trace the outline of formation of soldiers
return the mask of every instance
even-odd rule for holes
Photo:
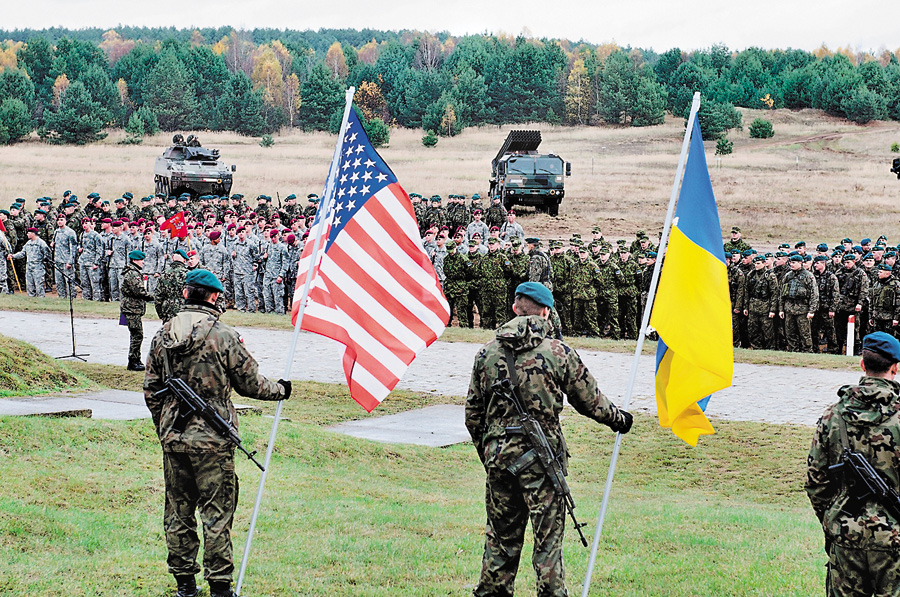
[[[200,196],[165,197],[159,194],[136,201],[130,192],[110,202],[91,192],[83,208],[77,196],[66,191],[57,206],[50,197],[38,198],[33,214],[19,198],[6,210],[0,209],[0,219],[6,227],[8,244],[0,243],[0,259],[8,265],[0,268],[0,293],[25,289],[30,296],[43,296],[54,288],[60,297],[76,297],[79,289],[84,300],[119,301],[128,253],[140,250],[145,256],[142,272],[148,292],[157,296],[156,308],[161,317],[170,318],[181,305],[180,291],[187,271],[200,267],[211,271],[225,283],[226,291],[221,303],[241,311],[285,313],[290,307],[294,286],[284,280],[294,280],[303,242],[320,200],[313,193],[307,198],[307,206],[298,205],[296,195],[289,195],[274,209],[268,196],[260,195],[253,210],[239,193],[228,197]],[[180,238],[163,224],[181,211],[185,216],[187,238]]]
[[[853,324],[852,342],[854,355],[860,353],[860,339],[871,332],[882,331],[898,337],[900,318],[900,266],[896,266],[898,247],[887,245],[887,237],[881,236],[874,242],[866,237],[857,244],[848,237],[832,248],[822,242],[811,251],[803,241],[781,244],[775,253],[755,251],[742,237],[740,228],[734,227],[731,232],[732,239],[723,246],[729,259],[729,283],[733,312],[733,329],[734,345],[750,348],[843,354],[847,349],[849,323]]]
[[[180,308],[183,279],[189,269],[204,267],[223,280],[226,291],[221,304],[241,311],[289,313],[300,254],[320,199],[311,193],[303,207],[292,194],[274,207],[270,197],[261,194],[252,209],[239,193],[230,197],[150,196],[137,200],[129,192],[110,202],[91,192],[84,204],[67,190],[58,205],[48,197],[39,198],[32,214],[20,198],[0,214],[10,245],[0,244],[0,258],[8,264],[0,269],[0,293],[23,289],[35,297],[55,288],[60,298],[78,294],[89,300],[118,301],[128,253],[137,249],[146,255],[142,271],[148,292],[157,295],[156,311],[167,320]],[[410,194],[425,249],[432,260],[459,327],[495,328],[510,318],[514,289],[524,281],[541,282],[553,292],[556,306],[552,322],[563,334],[636,339],[657,256],[657,247],[643,230],[631,241],[607,242],[600,227],[593,227],[590,240],[573,233],[568,240],[550,240],[546,248],[539,238],[527,237],[514,211],[507,211],[497,196],[485,207],[480,196],[450,195],[446,205],[439,195],[427,198]],[[843,241],[833,249],[823,243],[808,251],[806,242],[780,245],[775,253],[758,253],[744,239],[736,226],[724,248],[728,260],[735,347],[844,353],[849,317],[854,317],[854,353],[859,352],[859,339],[872,330],[895,334],[900,320],[900,266],[895,270],[898,249],[887,245],[886,238]],[[186,217],[187,238],[177,238],[161,224],[182,211]]]

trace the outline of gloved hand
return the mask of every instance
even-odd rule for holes
[[[282,400],[286,400],[290,397],[292,389],[291,382],[287,380],[279,379],[277,383],[281,385],[284,389],[284,395]]]
[[[617,422],[611,425],[610,424],[610,428],[617,433],[626,434],[630,431],[633,423],[633,416],[628,412],[623,410],[619,410],[623,418],[623,422]]]

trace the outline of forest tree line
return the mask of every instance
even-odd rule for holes
[[[209,29],[188,30],[120,27],[109,31],[60,29],[0,31],[0,88],[0,143],[13,143],[35,131],[50,143],[87,143],[104,137],[106,128],[125,128],[132,140],[160,131],[225,130],[256,137],[287,127],[337,131],[346,87],[357,87],[355,102],[370,129],[386,138],[389,125],[416,128],[452,136],[469,126],[543,122],[583,126],[599,125],[648,126],[662,123],[666,112],[685,117],[694,91],[702,92],[701,123],[706,138],[716,138],[743,124],[738,108],[813,108],[863,124],[871,120],[900,119],[900,52],[868,53],[822,47],[815,51],[747,49],[735,52],[722,45],[687,52],[675,47],[658,55],[654,50],[498,34],[458,36],[413,31],[337,30],[302,31]]]

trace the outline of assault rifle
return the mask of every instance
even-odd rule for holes
[[[176,397],[180,405],[179,414],[175,422],[174,429],[179,432],[183,432],[189,420],[195,415],[199,416],[219,435],[230,442],[247,456],[262,472],[266,470],[254,457],[257,452],[249,452],[244,447],[236,429],[231,421],[227,421],[208,403],[201,397],[182,379],[170,376],[165,383],[165,387],[154,394],[154,398],[165,399],[171,396]]]
[[[563,497],[566,511],[570,515],[583,546],[587,547],[588,543],[581,529],[588,523],[578,523],[574,514],[575,504],[563,473],[559,458],[553,451],[539,422],[525,409],[516,389],[508,378],[503,378],[495,382],[492,386],[492,391],[509,400],[513,403],[518,413],[520,425],[516,427],[507,427],[506,432],[513,434],[524,434],[533,448],[506,470],[515,475],[537,460],[550,480],[557,496]]]
[[[870,497],[888,510],[896,520],[900,521],[900,495],[890,487],[865,457],[861,453],[845,448],[841,453],[840,462],[828,467],[830,473],[844,473],[844,479],[850,484],[852,498],[859,503]]]

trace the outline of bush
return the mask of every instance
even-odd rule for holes
[[[897,142],[893,142],[891,146],[891,151],[892,153],[896,153],[900,152],[900,146]]]
[[[259,143],[260,146],[264,148],[272,147],[275,143],[273,138],[271,134],[266,134],[262,136],[262,137]]]
[[[751,138],[770,138],[774,136],[774,131],[772,123],[770,121],[759,118],[756,118],[749,127],[749,134]]]
[[[425,135],[422,138],[422,144],[426,147],[433,147],[437,145],[438,141],[438,137],[433,130],[427,130]]]
[[[136,116],[143,123],[143,134],[148,135],[154,135],[160,132],[160,126],[157,118],[153,111],[146,106],[143,106],[134,112],[133,116]]]
[[[389,143],[390,135],[390,130],[387,124],[380,118],[375,118],[363,122],[363,127],[373,147],[378,148],[386,145]]]
[[[733,151],[733,142],[729,140],[724,136],[717,139],[716,148],[715,155],[730,155]]]

